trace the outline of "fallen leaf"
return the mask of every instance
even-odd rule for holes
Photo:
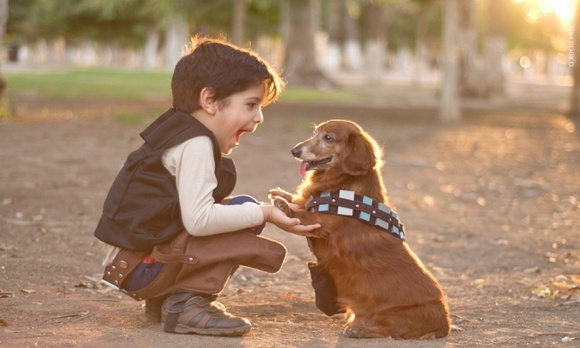
[[[452,323],[451,327],[451,331],[464,331],[464,329],[456,325],[453,325]]]
[[[563,303],[555,305],[558,306],[565,306],[577,304],[580,304],[580,300],[574,300],[570,301],[567,301]]]
[[[548,287],[539,287],[532,290],[532,294],[533,294],[540,298],[545,298],[550,296],[552,292],[551,291]]]
[[[1,292],[0,290],[0,298],[5,298],[12,297],[13,295],[13,293],[5,292]]]
[[[538,273],[540,272],[540,268],[536,266],[537,267],[528,268],[523,271],[523,272],[528,274],[531,273]]]
[[[19,291],[23,292],[27,294],[31,294],[36,292],[35,290],[31,289],[22,289]]]
[[[57,319],[70,318],[74,317],[83,316],[87,315],[89,312],[87,311],[83,311],[83,312],[72,314],[63,315],[54,317],[51,319]]]
[[[564,282],[557,282],[559,283],[553,282],[553,286],[562,291],[569,292],[577,290],[580,290],[580,285],[571,285]]]
[[[0,326],[10,326],[10,324],[7,320],[0,318]]]
[[[572,342],[572,341],[576,338],[567,336],[563,338],[562,337],[561,342],[566,343]]]
[[[0,251],[18,251],[19,249],[11,245],[0,245]]]
[[[280,299],[285,300],[289,300],[298,298],[298,295],[294,294],[282,294],[284,295],[280,295]]]
[[[6,198],[2,200],[1,206],[6,206],[11,204],[12,202],[12,198],[8,197],[10,198]]]
[[[576,283],[580,284],[580,275],[571,275],[569,276],[572,281]]]

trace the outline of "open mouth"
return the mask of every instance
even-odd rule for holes
[[[310,161],[306,162],[306,170],[311,170],[317,168],[317,167],[330,162],[332,160],[332,156],[330,156],[326,158],[321,160],[314,161]]]
[[[240,140],[241,136],[246,132],[242,130],[240,131],[238,131],[236,135],[235,140],[236,145],[239,145]]]
[[[324,164],[328,163],[332,160],[332,156],[319,160],[313,161],[302,161],[300,164],[300,172],[303,177],[308,170],[314,170]]]

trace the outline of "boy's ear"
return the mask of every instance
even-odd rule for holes
[[[205,111],[211,115],[214,115],[217,111],[218,107],[218,103],[215,97],[215,93],[214,89],[209,87],[206,87],[201,90],[200,95],[200,105]]]

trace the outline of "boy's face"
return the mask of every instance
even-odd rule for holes
[[[221,152],[226,155],[231,153],[232,150],[239,145],[241,135],[247,132],[254,132],[259,123],[263,123],[262,105],[263,99],[265,95],[265,86],[262,84],[247,89],[232,95],[223,100],[215,115],[214,123],[215,127],[212,130],[215,135],[220,147]]]

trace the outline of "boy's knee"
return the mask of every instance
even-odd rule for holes
[[[236,205],[243,204],[249,202],[256,203],[254,204],[259,204],[259,203],[254,197],[247,195],[240,195],[232,197],[225,203],[231,205]]]
[[[254,197],[247,195],[238,195],[225,200],[224,204],[233,205],[238,205],[243,204],[249,202],[256,204],[260,204],[259,203]],[[250,231],[258,235],[262,232],[265,226],[265,222],[260,225],[249,228]]]

